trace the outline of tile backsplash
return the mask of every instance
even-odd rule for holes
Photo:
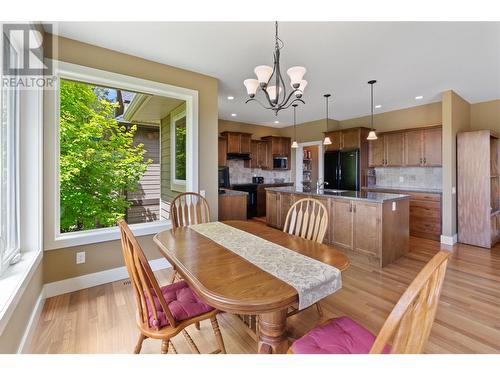
[[[251,183],[253,175],[264,177],[264,183],[273,183],[275,178],[283,178],[285,182],[291,182],[291,171],[281,171],[265,170],[257,168],[244,168],[244,161],[242,160],[233,159],[227,161],[227,166],[229,167],[230,181],[231,184],[247,183]]]
[[[393,167],[395,168],[375,168],[376,186],[398,188],[417,188],[442,189],[442,167],[409,167],[399,168]]]

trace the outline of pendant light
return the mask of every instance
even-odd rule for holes
[[[297,138],[296,135],[296,107],[299,105],[295,104],[292,104],[293,109],[294,121],[294,139],[292,143],[291,148],[295,149],[298,148]]]
[[[325,137],[323,141],[323,145],[331,145],[332,143],[332,142],[329,136],[327,136],[328,128],[328,120],[329,122],[328,115],[329,98],[331,95],[329,94],[324,94],[324,95],[326,102],[326,128]]]
[[[367,140],[377,140],[378,138],[375,131],[373,127],[374,117],[373,111],[374,109],[373,102],[374,104],[373,95],[373,85],[378,81],[374,80],[371,80],[367,82],[369,83],[371,87],[371,129],[367,137]]]

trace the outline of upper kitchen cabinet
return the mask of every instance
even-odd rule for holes
[[[267,155],[268,151],[268,142],[264,141],[256,140],[251,140],[251,145],[250,160],[245,160],[244,165],[247,168],[255,168],[268,169]]]
[[[227,153],[232,154],[249,154],[251,151],[251,133],[231,132],[224,132],[220,134],[226,140],[227,146]]]
[[[225,166],[227,162],[227,142],[225,138],[219,136],[218,141],[218,165],[221,166]]]
[[[260,138],[264,141],[268,142],[268,151],[271,155],[278,156],[290,156],[291,138],[287,137],[269,136]]]
[[[369,167],[380,167],[385,165],[385,140],[383,136],[379,134],[378,139],[369,141]]]
[[[442,166],[442,127],[435,127],[430,128],[413,130],[404,132],[404,153],[405,155],[404,166]]]
[[[346,150],[357,149],[362,147],[362,137],[368,129],[364,128],[351,128],[347,129],[328,132],[324,135],[330,137],[332,144],[325,147],[325,151],[331,151]]]
[[[442,166],[442,129],[440,126],[439,128],[427,129],[423,129],[423,164],[426,166]]]
[[[385,166],[390,167],[398,167],[403,165],[403,133],[391,133],[384,136],[385,140],[385,146],[384,144],[385,152]]]
[[[415,129],[383,133],[379,133],[377,140],[369,141],[369,167],[398,167],[402,166],[411,167],[438,166],[442,165],[441,157],[442,151],[441,141],[442,139],[441,127],[432,127],[430,128]]]

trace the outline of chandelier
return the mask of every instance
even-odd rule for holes
[[[306,72],[306,68],[299,66],[295,66],[288,69],[287,73],[290,79],[291,90],[287,95],[287,90],[286,85],[280,70],[280,51],[284,45],[283,41],[278,36],[278,22],[275,22],[275,39],[274,62],[273,67],[265,65],[258,66],[254,69],[257,79],[247,79],[243,82],[250,98],[245,102],[256,101],[265,108],[273,110],[276,116],[280,110],[288,108],[293,103],[297,102],[306,103],[301,99],[307,83],[303,78]],[[259,86],[264,95],[266,100],[266,105],[255,98]]]

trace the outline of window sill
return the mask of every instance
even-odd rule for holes
[[[0,336],[2,335],[5,328],[34,273],[41,261],[42,257],[42,251],[29,251],[27,252],[22,252],[21,260],[17,263],[10,266],[0,278]]]
[[[68,233],[57,235],[54,240],[48,240],[45,246],[45,250],[54,250],[69,247],[110,241],[120,239],[120,232],[118,227],[112,227],[93,230],[88,230],[80,232]],[[147,223],[135,224],[129,226],[135,236],[141,236],[155,234],[163,230],[166,230],[172,228],[171,222],[168,220],[159,220],[161,221]]]

